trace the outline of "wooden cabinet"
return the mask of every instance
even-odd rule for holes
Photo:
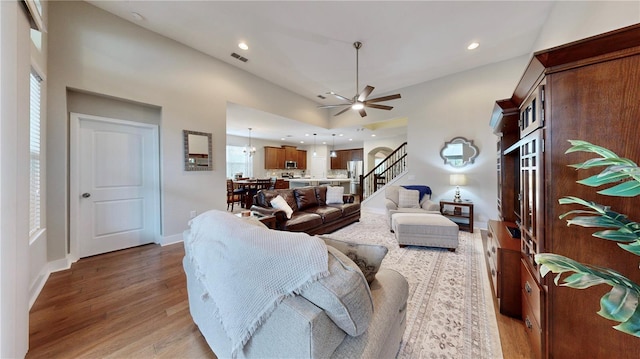
[[[523,323],[533,349],[540,358],[635,358],[640,352],[640,340],[611,328],[616,324],[597,315],[600,298],[610,288],[598,287],[581,290],[555,286],[552,273],[542,279],[534,257],[536,253],[550,252],[571,258],[580,262],[610,268],[640,283],[637,256],[621,250],[615,242],[602,240],[592,237],[594,229],[570,226],[560,216],[570,210],[579,208],[558,204],[559,198],[573,196],[605,205],[635,221],[640,220],[640,209],[635,198],[602,196],[596,192],[601,189],[582,185],[575,182],[597,173],[598,169],[576,170],[570,166],[595,156],[581,152],[564,153],[571,146],[568,140],[583,140],[609,149],[621,157],[640,162],[640,143],[637,138],[640,128],[640,23],[625,28],[535,53],[510,99],[498,101],[509,101],[518,108],[518,141],[506,149],[499,144],[498,175],[502,187],[498,204],[503,217],[510,214],[505,210],[510,203],[519,203],[515,210],[522,237],[521,244],[522,260],[520,286]],[[515,159],[518,186],[513,192],[502,173],[510,159]],[[494,132],[504,135],[504,128],[494,127]],[[509,113],[504,107],[497,119]],[[492,119],[492,126],[501,123]],[[514,135],[513,129],[508,129],[509,135]]]
[[[342,169],[347,170],[347,162],[352,161],[359,161],[363,160],[363,148],[357,149],[337,150],[336,153],[337,156],[331,158],[331,169]]]
[[[497,153],[496,159],[497,179],[497,207],[499,216],[502,221],[513,222],[519,222],[520,218],[520,201],[517,195],[519,192],[519,168],[518,166],[519,158],[516,153],[509,153],[505,151],[511,147],[520,139],[518,126],[519,120],[519,111],[518,106],[509,99],[496,102],[490,124],[497,136],[497,141],[496,145]]]
[[[307,154],[306,150],[297,150],[297,148],[293,146],[286,146],[278,147],[264,146],[265,156],[265,169],[285,169],[285,161],[293,161],[297,162],[297,169],[306,169],[307,165]]]
[[[521,318],[521,297],[520,282],[521,278],[520,273],[521,260],[520,249],[520,240],[511,236],[507,229],[507,225],[515,229],[515,223],[491,220],[488,223],[488,231],[487,235],[483,240],[483,246],[488,273],[492,281],[493,289],[494,294],[497,298],[500,313],[517,318]]]
[[[298,161],[298,151],[296,147],[294,146],[281,146],[284,148],[285,156],[284,160],[287,161]]]
[[[307,151],[305,150],[297,150],[297,168],[303,170],[307,168]]]
[[[265,169],[284,169],[285,157],[285,150],[282,148],[265,146],[264,149],[265,157],[264,155],[265,161]]]

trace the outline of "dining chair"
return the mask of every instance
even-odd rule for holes
[[[243,188],[234,189],[234,185],[233,180],[227,178],[227,210],[229,210],[229,205],[231,205],[231,210],[233,213],[234,205],[237,201],[241,206],[244,206],[244,201],[246,194],[246,190]]]

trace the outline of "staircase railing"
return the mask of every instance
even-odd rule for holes
[[[402,173],[406,170],[406,152],[407,142],[405,142],[395,150],[374,168],[366,174],[360,176],[360,191],[359,195],[361,201],[370,196],[394,178]]]

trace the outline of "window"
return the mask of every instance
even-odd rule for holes
[[[245,151],[245,147],[237,146],[226,146],[226,174],[227,178],[233,178],[238,173],[242,173],[242,177],[253,177],[253,156],[249,156]]]
[[[40,112],[41,86],[42,78],[33,69],[30,75],[30,197],[29,208],[30,212],[29,221],[29,235],[31,236],[41,228],[41,197],[40,193],[41,181],[41,157],[40,146],[41,142],[40,135]]]

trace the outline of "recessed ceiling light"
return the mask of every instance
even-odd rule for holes
[[[353,141],[352,137],[351,139],[350,137],[349,141]]]
[[[243,50],[248,50],[248,45],[244,42],[240,42],[238,45],[239,48]]]
[[[479,43],[475,42],[473,42],[469,44],[467,48],[468,50],[472,50],[477,48],[478,46],[479,48]]]
[[[131,15],[133,19],[137,21],[141,21],[144,20],[144,17],[140,14],[136,12],[131,12]]]
[[[372,134],[371,137],[376,137],[376,134]]]
[[[305,135],[306,137],[310,136],[307,132]]]
[[[286,139],[284,137],[280,139],[283,141]]]

